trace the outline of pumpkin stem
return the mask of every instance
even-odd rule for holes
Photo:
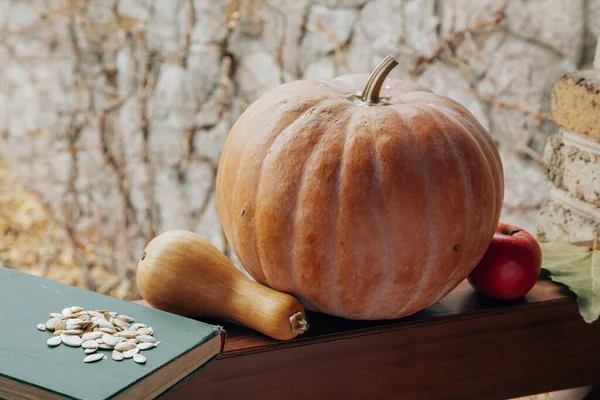
[[[291,316],[290,319],[291,328],[293,333],[297,335],[301,334],[307,331],[309,327],[309,325],[305,317],[302,312],[297,312]]]
[[[388,75],[398,64],[394,57],[389,55],[383,59],[371,74],[362,93],[362,100],[365,102],[375,104],[379,102],[379,97],[382,85]]]

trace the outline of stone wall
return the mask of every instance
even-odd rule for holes
[[[79,251],[82,260],[89,251],[102,255],[124,275],[130,271],[147,239],[164,230],[178,228],[194,230],[227,251],[215,207],[213,191],[219,152],[229,128],[245,107],[270,88],[288,80],[328,78],[345,73],[370,71],[387,54],[393,54],[400,63],[391,76],[414,80],[463,103],[494,136],[503,157],[506,180],[504,219],[534,231],[537,208],[549,192],[540,158],[548,138],[557,128],[546,118],[552,86],[561,73],[590,64],[596,36],[600,35],[600,0],[292,0],[168,0],[66,1],[0,0],[0,154],[53,211],[64,228],[66,240]]]

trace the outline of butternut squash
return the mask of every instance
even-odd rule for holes
[[[184,230],[171,230],[158,235],[148,243],[137,267],[136,278],[138,289],[142,297],[154,308],[193,318],[210,317],[224,318],[238,323],[278,340],[289,340],[305,332],[308,328],[304,307],[295,297],[264,286],[246,277],[226,256],[207,240],[198,234]]]

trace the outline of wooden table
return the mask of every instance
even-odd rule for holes
[[[578,313],[576,300],[550,282],[540,281],[524,300],[509,302],[491,301],[478,296],[465,281],[438,304],[402,320],[374,322],[349,321],[314,313],[308,315],[311,326],[307,333],[293,340],[284,342],[276,341],[239,326],[221,321],[205,320],[223,325],[227,333],[225,350],[221,357],[200,372],[166,394],[165,399],[338,399],[436,399],[503,399],[600,383],[600,323],[586,324]]]

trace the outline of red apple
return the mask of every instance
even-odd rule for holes
[[[541,250],[538,241],[528,232],[520,228],[500,221],[488,248],[482,259],[468,277],[468,281],[476,291],[489,297],[505,300],[512,300],[525,296],[534,286],[540,275],[542,260]]]

